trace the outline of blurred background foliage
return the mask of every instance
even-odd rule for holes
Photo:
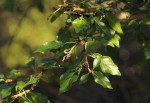
[[[50,85],[42,81],[38,84],[40,84],[36,89],[42,93],[46,94],[50,99],[54,103],[150,103],[150,74],[149,76],[150,70],[150,61],[145,59],[144,54],[144,49],[142,48],[144,44],[140,43],[141,39],[146,38],[146,41],[150,41],[150,25],[143,25],[139,26],[139,23],[133,19],[125,29],[124,27],[124,39],[121,40],[121,49],[113,49],[110,47],[108,47],[108,53],[118,65],[122,75],[121,77],[110,77],[112,85],[114,89],[112,90],[105,89],[96,84],[91,81],[82,86],[76,85],[69,91],[59,96],[57,95],[58,91],[57,77],[52,76],[56,75],[51,72],[47,72],[44,77],[46,82],[53,81],[55,82]],[[54,40],[59,29],[61,27],[64,25],[64,17],[58,18],[55,23],[51,23],[46,19],[52,11],[55,6],[61,2],[58,0],[0,0],[0,74],[2,73],[6,74],[10,69],[14,69],[11,71],[12,77],[13,77],[17,71],[13,68],[22,68],[24,65],[26,60],[32,56],[35,49],[40,45],[47,41]],[[138,10],[136,9],[141,8],[142,0],[122,0],[125,1],[132,1],[131,5],[138,1],[140,3],[136,7],[132,5],[131,10],[132,14],[136,14]],[[146,4],[148,9],[149,9],[149,4]],[[21,72],[25,74],[27,72],[23,71]],[[124,12],[131,12],[128,10]],[[148,22],[150,20],[148,15]],[[125,6],[129,9],[130,7]]]
[[[17,67],[19,65],[23,65],[25,61],[26,60],[30,57],[35,48],[45,42],[50,40],[54,40],[55,39],[55,35],[59,28],[63,25],[62,18],[56,21],[56,23],[51,24],[47,19],[51,12],[53,7],[57,5],[59,2],[59,0],[51,1],[53,0],[4,0],[0,0],[0,67],[0,71]]]

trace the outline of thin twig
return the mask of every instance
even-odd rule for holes
[[[92,72],[89,65],[88,61],[88,57],[87,54],[85,54],[84,59],[84,65],[86,69],[87,69],[89,73],[93,73]]]
[[[22,96],[30,92],[32,90],[29,89],[27,90],[26,90],[18,94],[12,96],[11,98],[14,100],[21,96]]]

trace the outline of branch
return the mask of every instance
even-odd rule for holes
[[[25,94],[30,92],[32,90],[29,89],[27,90],[26,90],[18,94],[12,96],[11,98],[14,100],[23,95],[25,95]]]
[[[84,59],[84,67],[87,69],[89,73],[93,73],[92,72],[89,65],[88,61],[88,57],[87,54],[85,54]]]

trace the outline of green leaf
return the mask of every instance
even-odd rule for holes
[[[64,12],[66,8],[64,7],[62,8],[56,12],[55,12],[49,16],[51,17],[50,20],[52,22],[54,22],[62,13],[63,15],[63,11]]]
[[[35,52],[36,53],[43,53],[47,52],[51,50],[60,48],[62,46],[62,42],[58,41],[48,41],[50,42],[46,42],[38,48]]]
[[[63,42],[67,42],[73,39],[72,35],[71,37],[71,33],[68,29],[70,28],[67,26],[65,27],[60,29],[57,34],[57,40]]]
[[[104,74],[99,71],[94,71],[92,72],[94,79],[94,81],[97,83],[101,85],[105,88],[107,88],[112,89],[112,88],[111,84],[109,80]]]
[[[94,53],[91,55],[89,55],[93,58],[97,58],[97,56],[100,56],[101,58],[102,55],[98,53]]]
[[[103,73],[110,73],[112,75],[116,75],[121,76],[121,74],[118,69],[117,65],[115,64],[114,63],[110,57],[108,56],[102,56],[101,59],[100,66]]]
[[[120,37],[117,35],[114,36],[109,40],[107,45],[109,45],[113,47],[117,46],[119,49],[120,45],[119,46]]]
[[[52,13],[50,21],[53,22],[61,15],[61,12],[57,12],[53,14]]]
[[[148,48],[149,47],[145,47],[144,52],[144,54],[147,60],[148,59],[150,58],[150,47]]]
[[[110,13],[106,13],[105,16],[105,17],[109,23],[110,26],[116,31],[120,34],[123,34],[122,28],[121,27],[120,22],[115,16]]]
[[[69,52],[69,54],[76,54],[76,48],[77,50],[76,45],[75,45],[73,46],[72,46]]]
[[[84,17],[82,16],[79,18],[75,19],[72,23],[73,26],[76,32],[77,33],[78,33],[88,27],[88,25],[86,19],[82,18]]]
[[[97,53],[92,54],[94,55],[93,68],[94,69],[98,67],[100,67],[100,62],[102,55],[98,53]]]
[[[34,66],[35,64],[35,58],[33,57],[29,59],[24,63],[28,66]]]
[[[18,81],[16,87],[16,89],[21,91],[23,89],[27,86],[33,84],[37,83],[40,78],[42,77],[42,73],[39,73],[39,74],[32,77],[31,77],[29,81],[25,83],[24,81]]]
[[[3,98],[5,98],[9,96],[10,94],[11,96],[11,91],[14,86],[12,85],[7,84],[4,84],[0,85],[0,96]]]
[[[74,57],[79,56],[82,52],[84,49],[84,45],[75,44],[75,45],[71,47],[70,51],[68,53],[72,55]]]
[[[79,75],[78,71],[67,71],[67,72],[61,75],[60,78],[60,84],[59,93],[62,93],[67,91],[70,87],[70,85],[71,87],[73,83],[76,82],[79,76]]]
[[[94,17],[93,19],[97,25],[96,25],[98,29],[104,33],[104,34],[108,35],[108,36],[116,34],[115,33],[115,31],[107,27],[104,22],[103,22],[99,20],[99,17]]]
[[[86,83],[88,81],[89,77],[89,73],[87,74],[85,74],[81,76],[79,84],[81,85],[82,84]]]
[[[39,93],[33,92],[29,92],[31,93],[26,94],[26,96],[22,96],[19,100],[19,103],[50,103],[50,102],[46,96]]]

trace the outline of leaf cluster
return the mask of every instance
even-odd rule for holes
[[[3,82],[0,86],[0,95],[4,103],[13,102],[17,99],[21,103],[50,103],[47,97],[39,93],[33,92],[34,88],[43,77],[44,73],[50,70],[51,71],[60,70],[60,75],[59,82],[60,86],[59,90],[59,94],[64,93],[72,87],[74,83],[79,82],[79,86],[85,83],[92,77],[93,81],[98,84],[105,88],[111,89],[113,88],[111,84],[109,79],[109,75],[113,75],[122,76],[117,66],[109,55],[104,55],[104,53],[100,52],[102,50],[108,52],[103,49],[109,47],[115,48],[119,48],[120,44],[119,43],[123,35],[123,31],[120,22],[116,17],[116,8],[114,8],[115,3],[118,3],[114,0],[107,1],[103,0],[84,0],[80,1],[74,0],[70,0],[68,1],[64,0],[62,4],[58,5],[57,9],[52,13],[49,17],[50,22],[54,22],[58,17],[62,15],[66,15],[67,17],[65,21],[65,26],[60,29],[57,34],[57,39],[53,41],[49,41],[40,46],[36,49],[34,53],[38,57],[33,57],[26,63],[28,67],[34,68],[36,72],[38,72],[24,80],[25,79],[19,79],[15,82],[6,82],[5,75],[0,75],[0,81]],[[147,42],[145,46],[145,54],[147,58],[150,58],[149,42]],[[149,18],[140,21],[140,24],[144,24],[149,25]]]

